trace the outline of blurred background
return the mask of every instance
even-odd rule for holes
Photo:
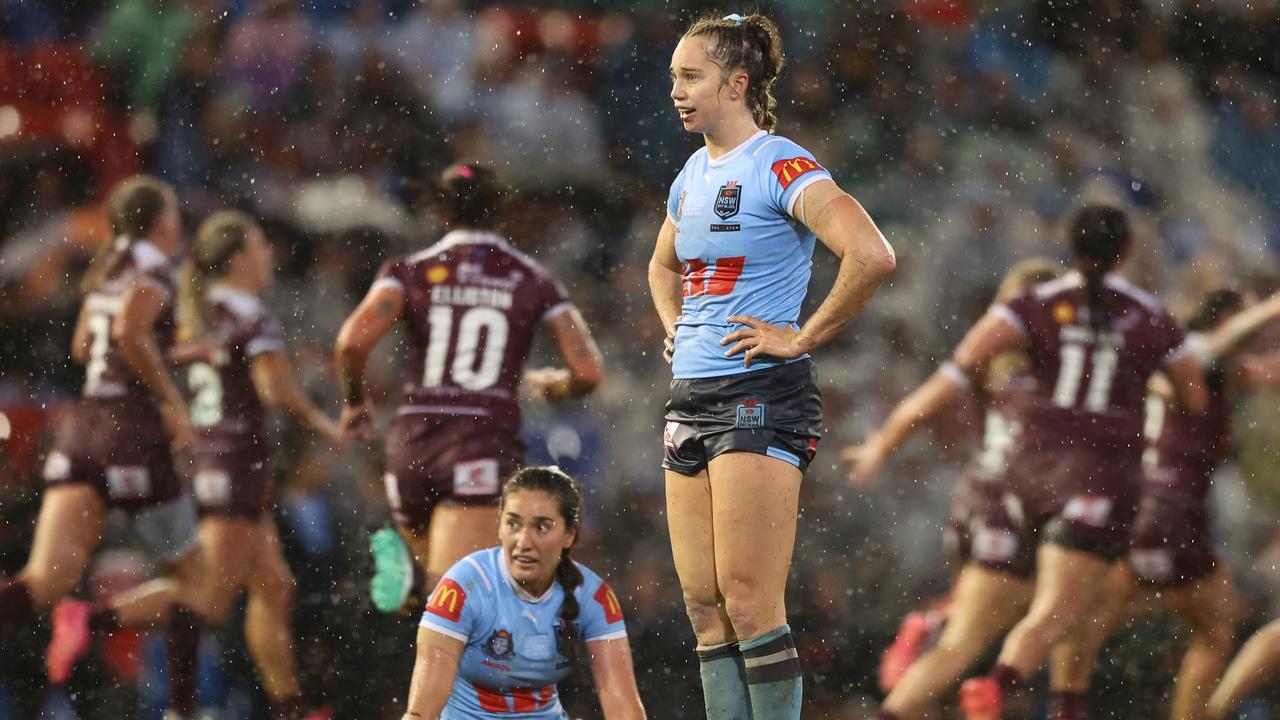
[[[414,189],[454,160],[490,162],[515,190],[505,233],[563,280],[596,334],[607,360],[607,381],[586,403],[526,409],[531,461],[559,461],[589,488],[587,535],[574,554],[609,579],[627,610],[641,692],[652,718],[696,717],[701,710],[693,637],[684,617],[663,516],[660,429],[669,376],[646,283],[646,265],[672,179],[702,138],[683,134],[668,94],[669,55],[689,21],[703,11],[767,13],[783,28],[788,65],[778,84],[780,132],[808,148],[869,211],[898,252],[898,270],[864,315],[817,355],[827,433],[806,483],[789,603],[806,675],[806,718],[861,718],[875,705],[875,668],[902,615],[945,592],[951,579],[939,539],[953,478],[977,438],[976,412],[943,418],[896,460],[873,491],[851,489],[838,450],[862,438],[910,388],[928,376],[980,314],[1012,261],[1036,254],[1064,258],[1058,224],[1071,205],[1086,198],[1122,203],[1139,219],[1141,242],[1127,273],[1185,317],[1202,293],[1221,284],[1271,292],[1280,240],[1280,3],[1275,0],[799,0],[734,6],[687,2],[375,0],[0,0],[0,431],[0,572],[22,567],[38,502],[43,451],[82,374],[67,358],[82,271],[109,234],[102,202],[113,184],[137,171],[153,172],[177,187],[189,229],[217,208],[234,205],[260,218],[277,247],[279,279],[271,294],[307,388],[336,414],[339,399],[330,356],[337,329],[385,258],[431,245],[442,232]],[[337,454],[288,424],[280,425],[278,518],[299,583],[296,622],[304,689],[342,718],[398,718],[411,669],[415,618],[381,617],[367,603],[367,531],[388,522],[377,446]],[[1251,601],[1251,625],[1274,616],[1277,594],[1280,398],[1265,395],[1239,408],[1237,449],[1214,488],[1219,539]],[[119,635],[73,678],[71,698],[47,696],[39,661],[48,629],[36,627],[8,637],[0,654],[0,718],[53,716],[154,718],[166,692],[154,639]],[[1158,718],[1182,634],[1173,622],[1156,618],[1111,645],[1092,690],[1099,717]],[[266,717],[235,620],[206,638],[202,698],[229,719]],[[106,545],[83,594],[103,593],[146,576],[136,557]],[[390,339],[369,378],[384,411],[393,404],[401,373]],[[836,268],[819,247],[810,302],[824,298]],[[1264,697],[1246,709],[1256,719],[1277,717]],[[590,693],[578,689],[575,715],[592,716]]]

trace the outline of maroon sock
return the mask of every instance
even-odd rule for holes
[[[1049,720],[1086,720],[1085,709],[1085,698],[1083,693],[1075,692],[1055,692],[1051,693]]]
[[[0,586],[0,629],[21,624],[35,615],[34,602],[29,588],[22,580],[12,580]]]
[[[990,678],[996,681],[1001,690],[1002,694],[1006,697],[1012,696],[1023,685],[1022,680],[1018,672],[1011,666],[1000,664],[994,666],[989,675]]]
[[[119,616],[116,610],[110,606],[94,605],[90,612],[88,622],[90,633],[96,636],[106,635],[117,631],[121,627]]]
[[[305,708],[301,696],[296,695],[285,699],[274,700],[270,701],[272,720],[301,720],[304,714]]]
[[[200,620],[194,611],[176,603],[170,610],[167,634],[167,648],[169,656],[169,677],[171,689],[170,708],[184,715],[191,715],[196,708],[195,679],[200,632]]]

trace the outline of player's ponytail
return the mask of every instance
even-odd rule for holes
[[[556,466],[533,466],[520,469],[505,481],[500,501],[500,513],[510,495],[522,491],[539,491],[554,497],[567,530],[579,530],[582,513],[582,498],[580,488],[575,480]],[[556,570],[555,579],[563,587],[564,595],[559,615],[562,623],[558,631],[560,649],[576,676],[583,677],[586,670],[583,644],[580,637],[577,622],[581,609],[575,591],[585,582],[581,571],[571,557],[571,547],[564,550]]]
[[[107,205],[108,218],[113,238],[103,245],[95,255],[81,283],[81,290],[85,295],[95,289],[101,282],[118,268],[135,242],[145,238],[165,210],[171,191],[169,187],[157,178],[147,175],[136,175],[124,181],[111,193]]]
[[[1096,333],[1110,327],[1110,318],[1105,296],[1105,275],[1117,266],[1127,250],[1130,242],[1130,230],[1126,215],[1122,209],[1106,205],[1084,205],[1076,211],[1069,228],[1069,241],[1085,282],[1085,291],[1088,305],[1090,326]]]
[[[746,16],[730,15],[725,17],[707,16],[693,23],[685,33],[685,37],[706,37],[712,40],[709,55],[727,77],[734,70],[741,69],[748,75],[748,83],[745,99],[757,126],[771,132],[777,127],[777,118],[773,111],[778,105],[771,91],[785,64],[780,33],[775,23],[765,16],[754,13]]]
[[[423,199],[423,204],[435,208],[444,224],[450,228],[493,229],[500,224],[506,191],[491,168],[476,163],[454,164],[446,169],[436,181],[429,185]]]
[[[211,312],[206,293],[208,282],[222,276],[228,271],[232,258],[244,249],[250,232],[258,228],[256,222],[246,214],[233,210],[222,210],[211,215],[202,223],[197,231],[189,262],[185,266],[179,296],[179,312],[182,322],[184,338],[200,334],[210,324]]]

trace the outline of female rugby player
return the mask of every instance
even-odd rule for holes
[[[706,146],[693,154],[671,187],[667,211],[649,267],[649,281],[657,312],[665,329],[673,379],[664,435],[668,518],[675,562],[698,647],[707,716],[713,720],[744,717],[799,718],[802,675],[784,609],[784,591],[794,543],[800,481],[817,448],[822,406],[808,355],[856,316],[895,266],[893,251],[860,205],[840,189],[807,150],[771,132],[776,126],[771,88],[784,63],[777,27],[765,17],[755,14],[695,21],[677,45],[671,60],[672,98],[684,129],[702,135]],[[815,236],[840,259],[839,273],[830,294],[802,328],[797,322],[809,279]]]

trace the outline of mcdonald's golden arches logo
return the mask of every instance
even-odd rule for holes
[[[602,583],[598,590],[594,593],[593,597],[601,606],[604,610],[606,622],[610,624],[616,623],[623,620],[623,614],[621,606],[616,596],[607,584]]]
[[[810,172],[823,170],[823,168],[812,159],[804,157],[779,160],[772,164],[771,169],[785,191],[796,179]]]
[[[439,583],[433,593],[427,606],[427,611],[452,622],[458,622],[466,601],[466,594],[460,585],[453,580],[446,578]]]

